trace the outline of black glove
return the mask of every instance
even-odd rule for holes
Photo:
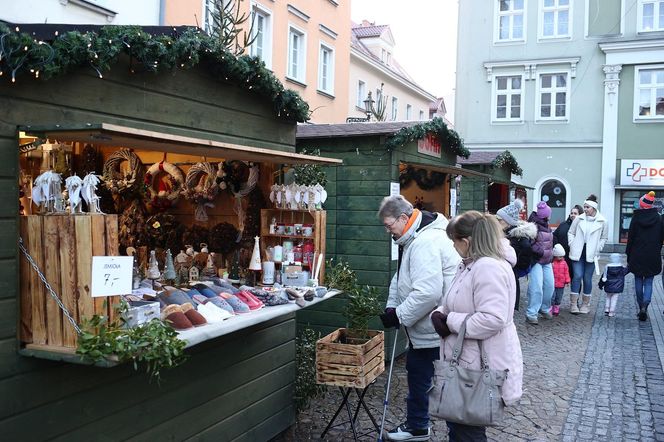
[[[450,335],[451,332],[446,322],[447,320],[447,315],[439,311],[435,311],[431,316],[431,321],[433,325],[435,330],[443,339]]]
[[[396,308],[386,308],[384,313],[379,316],[383,324],[384,328],[393,328],[391,327],[398,328],[400,325],[400,323],[396,313]]]
[[[605,281],[601,280],[603,279],[601,277],[598,282],[598,288],[601,290],[603,290],[605,285]]]

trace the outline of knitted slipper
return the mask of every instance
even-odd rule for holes
[[[176,330],[184,330],[188,329],[193,328],[193,324],[182,311],[180,305],[168,305],[162,312],[162,317],[164,322],[168,323]]]
[[[172,304],[176,304],[181,305],[187,303],[191,303],[191,299],[184,291],[177,289],[172,288],[172,289],[161,292],[158,296],[159,299],[168,305]]]
[[[264,304],[250,293],[247,291],[240,291],[234,296],[236,296],[249,307],[250,310],[257,310],[264,307]]]
[[[235,312],[233,307],[224,299],[218,296],[211,298],[207,298],[202,295],[194,295],[193,298],[194,302],[198,304],[205,304],[210,303],[234,316]]]
[[[236,296],[229,293],[220,293],[218,298],[223,299],[231,306],[236,314],[244,314],[250,312],[250,307],[240,299]]]
[[[196,327],[208,324],[207,323],[206,319],[198,312],[194,308],[191,303],[186,303],[181,306],[182,310],[189,321]]]
[[[198,312],[205,317],[208,323],[213,323],[220,322],[233,316],[232,314],[218,307],[212,303],[208,302],[199,306]]]

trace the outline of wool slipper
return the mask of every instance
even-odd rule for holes
[[[198,312],[205,317],[208,323],[215,323],[220,322],[233,316],[233,314],[226,311],[218,307],[212,303],[208,302],[199,306]]]
[[[202,315],[193,307],[191,303],[186,303],[181,306],[181,308],[185,315],[194,326],[197,327],[208,324],[207,322],[203,315]]]
[[[249,313],[251,309],[249,306],[236,296],[229,293],[220,293],[218,298],[223,299],[232,307],[235,314],[242,314]]]
[[[168,323],[176,330],[184,330],[188,329],[193,328],[193,324],[182,311],[180,305],[169,305],[163,310],[162,315],[164,322]]]
[[[264,307],[264,304],[250,293],[247,291],[239,291],[235,296],[237,297],[248,306],[250,310],[257,310]]]
[[[193,288],[197,290],[200,294],[208,298],[212,298],[216,297],[219,292],[213,290],[209,287],[203,284],[196,284]]]
[[[191,299],[184,291],[177,289],[169,289],[171,290],[166,290],[158,295],[158,298],[168,305],[172,304],[176,304],[181,305],[185,303],[191,303]]]
[[[226,311],[232,315],[234,315],[235,311],[233,307],[224,299],[218,296],[211,298],[207,298],[202,295],[194,295],[193,298],[194,302],[200,304],[205,304],[210,303],[221,309]]]

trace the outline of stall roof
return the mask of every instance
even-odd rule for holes
[[[479,151],[471,150],[470,158],[457,157],[457,162],[461,164],[476,165],[490,164],[503,152],[499,152]]]
[[[420,121],[404,121],[400,122],[371,122],[351,123],[329,124],[298,124],[296,137],[300,139],[338,137],[370,136],[377,135],[390,135],[396,133],[402,128],[414,126],[422,122]]]
[[[327,165],[339,165],[344,162],[339,159],[314,156],[222,142],[208,139],[170,134],[106,123],[98,123],[73,126],[26,126],[19,129],[30,135],[62,141],[75,141],[99,145],[133,147],[139,149],[166,151],[176,153],[215,157],[233,160],[246,160],[250,161],[292,164],[315,163]]]

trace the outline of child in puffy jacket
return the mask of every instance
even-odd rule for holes
[[[605,309],[605,315],[614,318],[618,297],[624,290],[625,275],[631,272],[628,268],[623,266],[620,254],[616,253],[612,253],[610,256],[610,261],[607,265],[601,278],[598,284],[599,288],[604,290],[606,294]]]
[[[554,277],[554,294],[552,302],[552,314],[558,317],[565,286],[571,282],[571,279],[569,273],[569,268],[565,259],[565,250],[561,244],[556,244],[553,249],[553,255],[554,259],[552,264]]]

